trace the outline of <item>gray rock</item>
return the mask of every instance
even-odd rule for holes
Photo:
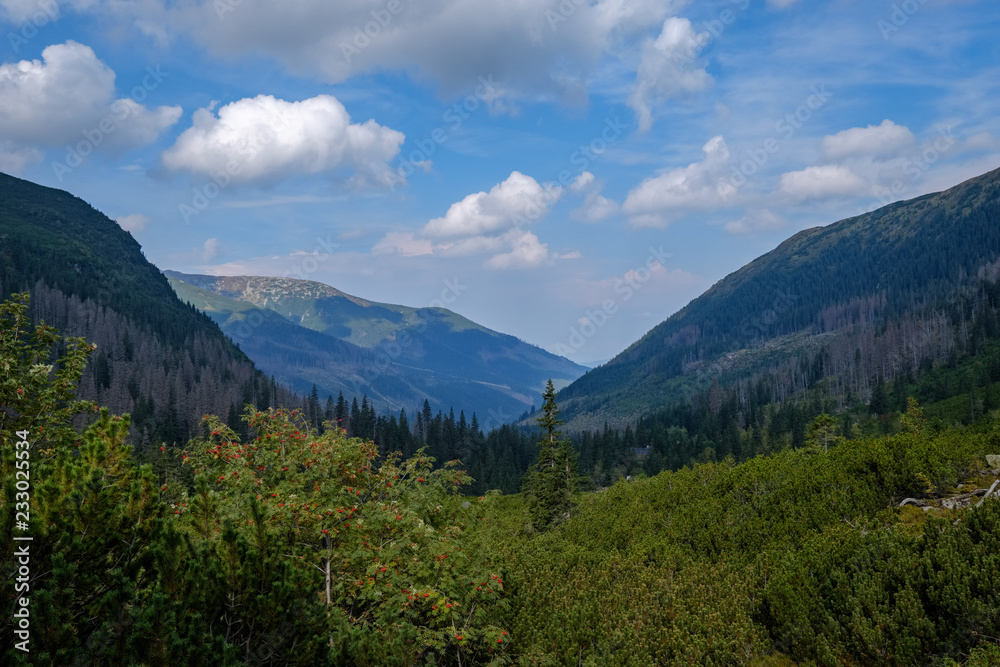
[[[986,455],[986,461],[988,466],[992,469],[1000,469],[1000,455],[995,454],[993,455]]]

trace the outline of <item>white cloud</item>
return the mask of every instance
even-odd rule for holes
[[[530,232],[516,229],[508,232],[506,240],[510,242],[511,248],[509,252],[497,254],[490,258],[485,264],[486,268],[501,269],[534,268],[552,261],[545,243],[540,243],[538,237]]]
[[[468,237],[440,242],[435,245],[435,251],[439,256],[456,257],[470,256],[488,253],[496,253],[510,246],[505,241],[505,235],[493,236],[483,236]]]
[[[527,175],[514,171],[509,177],[486,192],[482,191],[467,196],[450,206],[445,216],[430,220],[420,233],[404,232],[390,232],[371,249],[376,254],[396,254],[404,256],[431,255],[442,257],[463,257],[490,254],[484,266],[491,269],[509,269],[532,268],[546,264],[556,259],[567,259],[578,257],[580,253],[554,254],[549,252],[546,244],[541,242],[535,234],[522,229],[524,225],[538,221],[563,194],[562,188],[539,183]]]
[[[696,34],[688,19],[671,17],[664,22],[660,36],[644,44],[641,61],[638,67],[636,85],[627,103],[637,113],[639,129],[645,131],[652,126],[654,108],[679,95],[704,90],[712,84],[712,78],[695,59],[708,39],[708,33]]]
[[[218,239],[213,237],[206,240],[204,243],[200,253],[200,257],[202,261],[206,262],[214,260],[220,253],[221,249],[221,245]]]
[[[863,157],[870,157],[882,159],[895,157],[915,146],[916,142],[914,135],[907,127],[896,124],[885,118],[879,126],[870,125],[864,128],[851,128],[823,138],[821,148],[826,159],[830,161],[840,161],[848,158]]]
[[[796,200],[859,196],[867,194],[871,188],[869,183],[846,166],[836,165],[826,165],[822,166],[812,166],[800,171],[783,173],[780,179],[779,190]]]
[[[570,184],[569,188],[572,192],[577,193],[585,191],[594,183],[595,179],[594,175],[588,171],[584,171]]]
[[[344,106],[333,96],[321,95],[298,102],[290,102],[266,95],[235,101],[220,108],[217,116],[209,107],[195,112],[192,126],[180,135],[174,145],[163,154],[163,164],[170,170],[188,170],[196,174],[210,175],[228,171],[234,183],[273,183],[296,175],[321,173],[340,168],[354,169],[353,183],[360,186],[379,186],[390,182],[390,169],[387,163],[397,155],[405,137],[401,132],[379,125],[373,120],[353,124]]]
[[[0,65],[0,143],[5,139],[9,147],[0,149],[10,155],[25,155],[38,148],[88,145],[87,154],[94,150],[105,150],[117,153],[154,141],[180,118],[181,108],[165,106],[150,109],[129,98],[115,99],[115,73],[97,57],[91,48],[73,41],[44,48],[41,59]],[[155,88],[162,73],[147,76],[140,89],[147,92]]]
[[[555,186],[544,186],[528,176],[514,170],[506,180],[493,187],[490,191],[471,194],[451,205],[445,216],[430,220],[423,230],[426,235],[439,237],[479,235],[501,231],[517,225],[533,222],[546,214],[551,206],[562,197],[562,188]]]
[[[147,216],[140,214],[131,214],[129,215],[121,216],[116,219],[120,227],[124,230],[132,233],[144,230],[150,221],[150,220]]]
[[[36,149],[19,147],[10,142],[4,141],[0,141],[0,172],[16,175],[20,174],[27,164],[40,162],[43,158],[43,154]]]
[[[722,136],[715,136],[703,146],[704,159],[682,168],[673,169],[658,176],[647,179],[629,193],[622,207],[623,212],[629,215],[633,224],[639,226],[662,226],[684,211],[706,209],[717,205],[724,200],[724,184],[723,177],[731,156]]]
[[[993,150],[1000,149],[1000,140],[988,131],[983,131],[968,137],[964,143],[964,149],[975,151],[982,150]]]
[[[589,222],[598,222],[614,215],[620,210],[617,203],[601,195],[602,184],[597,182],[592,172],[584,171],[573,182],[568,189],[575,193],[586,193],[583,204],[571,213],[572,218]]]
[[[43,27],[50,22],[57,20],[61,16],[60,3],[55,0],[0,0],[0,16],[5,17],[9,22],[19,25],[31,22],[37,27]],[[62,2],[72,5],[83,5],[88,3],[75,0],[62,0]]]
[[[604,55],[631,51],[636,40],[660,27],[665,19],[687,4],[687,0],[513,0],[495,3],[470,0],[400,0],[399,4],[383,2],[331,2],[327,0],[297,0],[293,3],[276,3],[269,0],[191,0],[184,2],[145,0],[138,2],[107,2],[94,5],[104,24],[115,23],[159,40],[191,39],[214,54],[232,58],[261,55],[280,61],[293,73],[338,84],[357,75],[381,71],[402,71],[419,80],[433,82],[445,99],[468,95],[487,74],[503,84],[487,106],[491,112],[515,110],[519,100],[554,101],[583,106],[587,101],[585,82],[600,66]]]
[[[616,202],[600,194],[599,190],[594,190],[586,195],[583,205],[571,213],[572,218],[588,222],[598,222],[613,216],[619,212],[619,207]]]
[[[764,232],[778,230],[786,226],[787,222],[785,219],[767,209],[762,209],[748,214],[737,220],[727,223],[724,228],[728,232],[732,234],[748,234],[758,232]]]
[[[372,251],[376,254],[397,254],[406,257],[425,255],[433,254],[433,245],[429,240],[416,238],[413,233],[395,232],[390,232],[373,247]]]

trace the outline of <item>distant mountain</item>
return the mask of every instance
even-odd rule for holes
[[[486,428],[513,420],[529,406],[538,403],[546,379],[563,386],[581,375],[586,368],[508,335],[493,331],[444,308],[415,308],[366,300],[321,283],[289,278],[248,276],[224,277],[165,272],[178,295],[210,316],[265,371],[299,390],[308,391],[314,383],[322,394],[369,395],[380,407],[418,409],[426,399],[437,409],[474,412]]]
[[[80,381],[80,397],[95,400],[115,411],[132,413],[135,443],[182,442],[195,432],[202,414],[211,413],[227,415],[242,411],[244,401],[265,405],[275,402],[289,403],[294,397],[263,376],[243,352],[236,348],[211,320],[179,300],[160,271],[146,260],[138,243],[115,222],[73,195],[0,173],[0,299],[21,291],[31,292],[31,314],[71,336],[83,336],[98,346]]]
[[[868,400],[875,386],[920,366],[944,359],[968,337],[961,322],[946,314],[957,298],[975,291],[982,278],[996,279],[1000,257],[1000,170],[995,170],[945,191],[897,203],[823,227],[805,230],[723,279],[606,364],[592,370],[558,394],[570,428],[596,428],[605,421],[619,426],[684,400],[715,383],[747,405],[750,393],[759,392],[756,402],[778,401],[823,381],[837,401]]]

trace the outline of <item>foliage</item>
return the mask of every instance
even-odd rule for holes
[[[197,541],[218,542],[228,531],[259,552],[274,544],[298,579],[312,582],[305,595],[323,606],[325,632],[337,660],[350,664],[414,664],[433,659],[467,660],[491,654],[498,658],[506,647],[495,615],[503,595],[503,580],[471,560],[462,549],[462,531],[478,517],[477,501],[458,501],[456,491],[469,480],[454,461],[433,471],[431,459],[421,454],[404,462],[393,456],[380,460],[373,442],[348,437],[333,427],[320,434],[308,426],[301,412],[280,410],[258,412],[251,408],[244,417],[255,438],[245,443],[214,415],[203,420],[209,435],[189,442],[185,462],[195,469],[197,492],[180,503],[178,511]],[[246,559],[233,559],[233,567]]]
[[[563,423],[558,417],[559,409],[555,399],[555,389],[550,379],[543,395],[544,402],[541,415],[536,419],[542,430],[542,436],[538,443],[540,449],[537,462],[529,468],[524,477],[523,488],[526,494],[531,522],[536,530],[544,530],[568,516],[573,495],[577,487],[576,457],[568,441],[557,428]]]
[[[0,581],[12,579],[15,494],[11,429],[28,429],[32,446],[31,567],[32,655],[13,650],[11,617],[0,621],[3,664],[62,665],[650,665],[673,664],[780,665],[903,665],[994,664],[1000,627],[1000,501],[955,511],[896,509],[901,498],[950,495],[958,484],[982,484],[982,458],[1000,443],[1000,413],[989,414],[970,427],[935,427],[911,401],[895,435],[822,440],[833,428],[827,418],[802,427],[803,445],[740,462],[727,457],[616,483],[602,491],[572,495],[573,514],[541,531],[533,529],[530,495],[462,497],[470,478],[452,461],[436,468],[427,449],[408,457],[381,452],[372,441],[351,437],[332,420],[317,429],[318,397],[304,411],[247,407],[242,420],[205,415],[201,435],[179,450],[163,449],[156,468],[137,464],[127,443],[130,419],[73,398],[90,346],[42,326],[29,327],[23,299],[0,306],[0,379],[3,494],[0,500]],[[558,406],[550,389],[543,414],[543,444],[560,444]],[[2,587],[0,607],[12,608],[13,589]]]
[[[0,338],[0,413],[3,419],[0,580],[10,582],[16,569],[12,536],[31,534],[31,653],[27,656],[14,648],[11,616],[0,623],[4,664],[60,665],[411,664],[504,664],[512,639],[498,620],[506,603],[503,579],[464,549],[470,524],[481,519],[483,500],[466,500],[454,494],[469,478],[453,464],[432,471],[430,457],[380,459],[372,442],[349,438],[331,425],[321,436],[295,411],[247,409],[251,437],[246,442],[215,416],[205,416],[206,436],[191,441],[179,458],[197,472],[189,488],[179,473],[160,484],[150,466],[138,466],[126,441],[130,419],[72,399],[90,346],[78,340],[65,340],[47,326],[27,327],[25,298],[3,305]],[[30,521],[27,531],[15,525],[14,430],[28,431],[32,479]],[[13,609],[14,588],[8,585],[0,589],[0,608]]]

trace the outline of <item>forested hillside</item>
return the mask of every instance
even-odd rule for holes
[[[572,429],[597,428],[606,421],[617,427],[687,399],[699,390],[707,390],[714,381],[737,398],[744,420],[750,419],[748,402],[753,393],[758,404],[782,401],[826,380],[826,395],[841,406],[870,401],[876,387],[924,367],[946,361],[956,348],[968,346],[973,326],[990,327],[989,320],[977,317],[989,299],[983,284],[997,278],[1000,255],[1000,169],[941,192],[898,203],[824,227],[805,230],[724,279],[602,367],[592,370],[560,393]],[[960,302],[965,310],[956,313],[955,304]]]
[[[98,348],[80,380],[81,397],[132,415],[132,437],[136,443],[183,443],[194,431],[201,416],[207,412],[239,414],[245,401],[268,405],[291,402],[292,395],[254,369],[253,363],[235,347],[211,320],[177,299],[163,274],[146,260],[138,243],[116,223],[69,193],[0,174],[0,293],[5,298],[15,292],[30,291],[33,318],[63,330],[68,334],[85,337]]]
[[[579,377],[586,368],[513,337],[486,328],[444,307],[415,308],[366,300],[314,281],[264,276],[207,276],[165,272],[180,297],[209,315],[264,371],[305,394],[314,384],[323,395],[367,396],[384,410],[418,409],[427,399],[436,411],[452,409],[478,414],[482,422],[495,427],[512,420],[538,400],[545,382],[552,378],[560,387]]]

